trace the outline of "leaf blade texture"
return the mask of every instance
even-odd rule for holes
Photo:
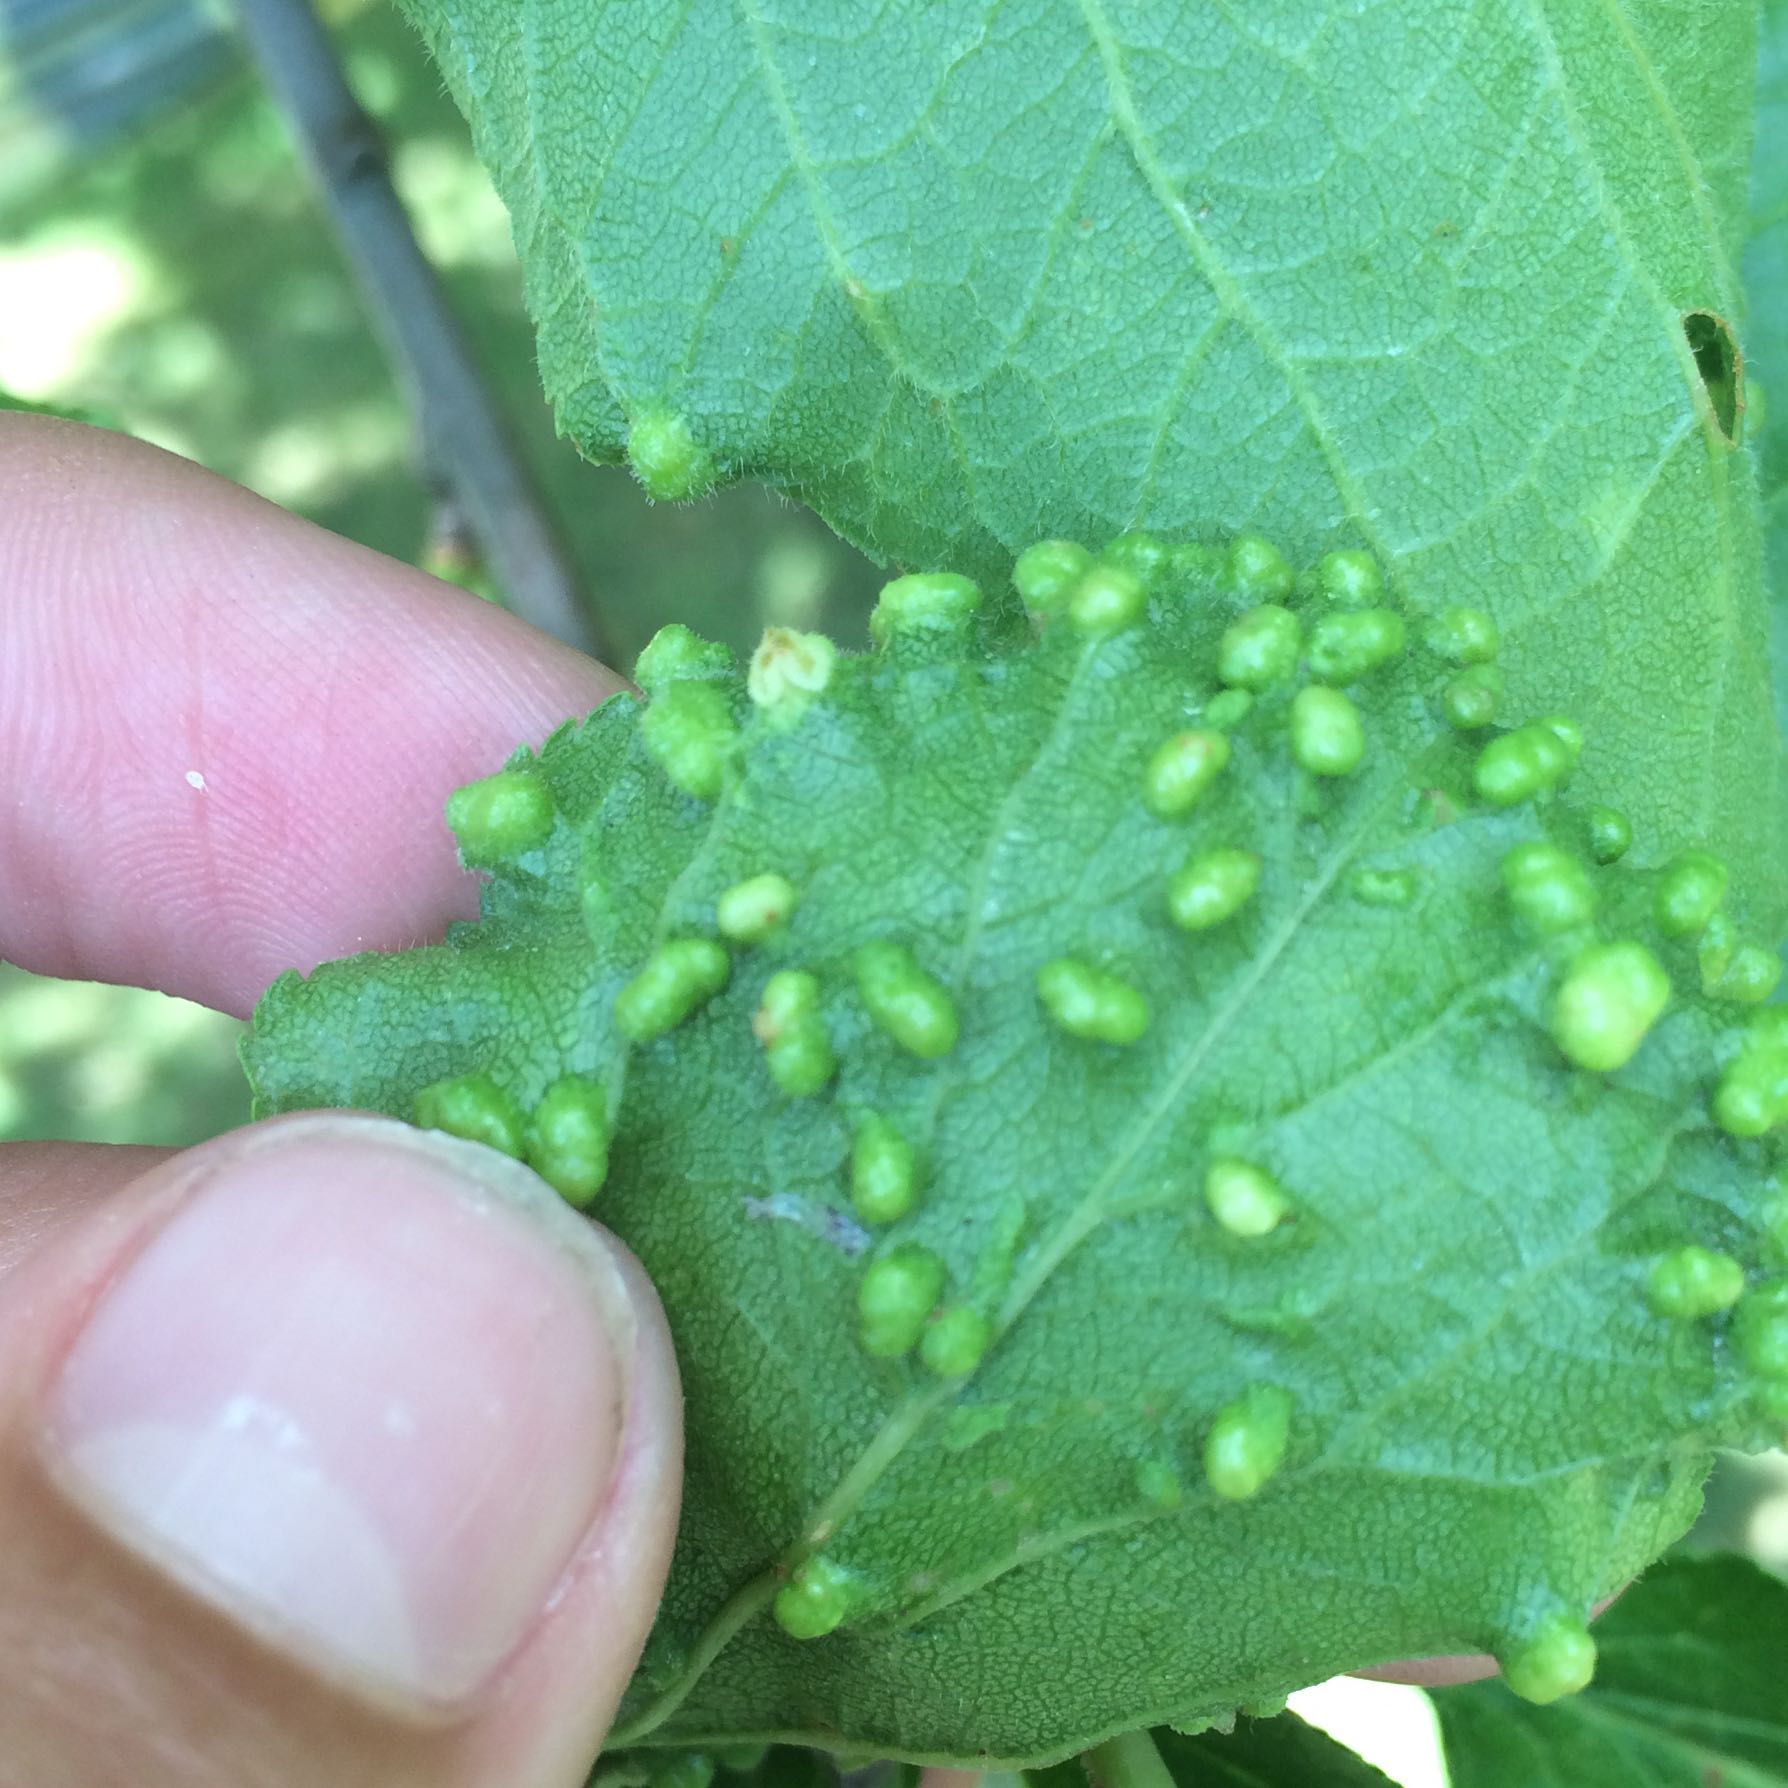
[[[1598,9],[1532,1],[1507,8],[1049,0],[826,8],[764,0],[723,7],[641,9],[596,0],[409,0],[511,208],[560,427],[596,459],[621,459],[637,431],[649,484],[667,428],[685,443],[664,474],[665,495],[689,494],[713,476],[757,475],[811,504],[850,538],[906,567],[950,566],[1000,582],[1016,550],[1042,534],[1102,539],[1129,527],[1225,535],[1270,512],[1290,551],[1307,560],[1336,544],[1373,547],[1413,598],[1471,601],[1497,616],[1523,705],[1573,708],[1606,742],[1606,774],[1667,850],[1698,836],[1727,851],[1760,898],[1780,898],[1784,791],[1767,684],[1755,474],[1718,429],[1681,321],[1698,310],[1737,326],[1756,31],[1748,6],[1697,10],[1692,31],[1669,0]]]
[[[746,677],[674,638],[684,678],[653,648],[650,707],[622,697],[506,771],[550,794],[552,828],[491,865],[484,918],[438,948],[333,965],[269,991],[246,1051],[262,1112],[339,1103],[408,1116],[443,1077],[495,1081],[512,1133],[567,1074],[607,1096],[610,1169],[595,1208],[645,1260],[670,1312],[688,1395],[690,1479],[672,1588],[615,1742],[690,1747],[773,1738],[869,1755],[1038,1763],[1142,1725],[1221,1717],[1342,1669],[1420,1653],[1520,1647],[1624,1582],[1688,1523],[1711,1447],[1767,1439],[1771,1363],[1712,1284],[1765,1281],[1784,1264],[1771,1125],[1709,1117],[1738,1059],[1776,1075],[1775,1042],[1744,1056],[1745,1009],[1700,998],[1700,940],[1663,929],[1656,871],[1588,862],[1578,789],[1501,805],[1473,792],[1486,751],[1566,772],[1565,733],[1528,723],[1485,742],[1442,717],[1453,664],[1419,642],[1344,698],[1365,743],[1343,774],[1299,763],[1302,670],[1240,702],[1214,676],[1247,598],[1201,553],[1175,557],[1113,626],[1110,564],[1037,635],[949,584],[941,612],[910,579],[893,586],[873,654],[838,654],[794,693],[771,671],[806,659],[773,629]],[[1178,870],[1220,847],[1259,861],[1241,904],[1188,932],[1169,900]],[[1152,805],[1161,746],[1223,720],[1222,770],[1190,807]],[[1512,851],[1567,861],[1568,930],[1521,917],[1504,884]],[[908,1144],[895,1198],[860,1204],[856,1140],[873,1117]],[[731,891],[781,877],[780,923],[724,950],[712,938]],[[1608,1008],[1619,1048],[1588,1072],[1566,1058]],[[1651,1288],[1660,1255],[1701,1273],[1662,1315]]]

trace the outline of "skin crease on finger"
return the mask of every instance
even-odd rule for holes
[[[458,874],[441,807],[452,788],[499,765],[519,739],[538,739],[622,686],[619,678],[488,603],[321,530],[162,451],[79,425],[0,414],[0,591],[0,755],[9,799],[0,804],[0,901],[9,959],[42,972],[150,984],[241,1015],[276,973],[356,950],[416,943],[476,910],[475,884]]]

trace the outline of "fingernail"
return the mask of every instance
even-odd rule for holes
[[[253,1132],[214,1167],[101,1296],[64,1361],[49,1398],[48,1445],[55,1476],[95,1519],[138,1554],[277,1646],[377,1701],[423,1710],[452,1708],[474,1695],[532,1628],[602,1506],[617,1464],[634,1321],[615,1259],[592,1231],[527,1171],[485,1149],[370,1119],[333,1116]]]

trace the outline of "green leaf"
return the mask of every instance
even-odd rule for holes
[[[1291,1714],[1269,1719],[1241,1718],[1232,1732],[1186,1737],[1164,1729],[1152,1734],[1172,1779],[1181,1788],[1393,1788],[1385,1774],[1321,1731]]]
[[[1751,190],[1751,231],[1743,262],[1748,313],[1747,368],[1754,391],[1763,394],[1763,427],[1751,430],[1750,442],[1760,475],[1769,584],[1772,592],[1778,723],[1788,729],[1788,0],[1767,0],[1763,8],[1758,78],[1758,145]]]
[[[1788,1587],[1740,1557],[1675,1560],[1658,1568],[1614,1605],[1595,1628],[1601,1657],[1596,1682],[1587,1692],[1554,1709],[1530,1708],[1494,1681],[1435,1694],[1453,1788],[1706,1788],[1784,1788],[1788,1777]]]
[[[1358,767],[1299,767],[1300,672],[1249,697],[1215,679],[1243,609],[1215,552],[1173,549],[1114,612],[1118,568],[1096,561],[1038,632],[954,583],[893,585],[871,655],[824,654],[773,628],[745,675],[682,634],[651,653],[651,706],[620,698],[510,767],[551,810],[498,854],[475,799],[453,805],[489,880],[484,919],[437,948],[334,965],[269,991],[245,1051],[262,1112],[343,1104],[430,1115],[529,1150],[538,1106],[566,1076],[606,1099],[609,1176],[593,1207],[645,1260],[671,1314],[688,1401],[689,1479],[671,1589],[615,1742],[687,1749],[770,1738],[929,1761],[1036,1763],[1146,1724],[1222,1717],[1343,1669],[1421,1653],[1495,1649],[1543,1689],[1561,1676],[1535,1649],[1653,1558],[1690,1520],[1711,1448],[1767,1440],[1780,1410],[1778,1306],[1756,1283],[1785,1265],[1772,1126],[1788,1112],[1779,1026],[1700,996],[1708,943],[1659,926],[1659,872],[1589,861],[1590,811],[1577,786],[1497,806],[1477,799],[1479,755],[1516,740],[1549,785],[1570,774],[1569,722],[1465,733],[1443,718],[1454,664],[1420,640],[1345,696],[1365,739]],[[1522,916],[1503,886],[1508,853],[1545,839],[1580,865],[1565,930]],[[1731,1257],[1754,1283],[1734,1315],[1701,1298],[1653,1309],[1656,1262],[1690,1245]],[[1259,875],[1218,917],[1175,904],[1176,873],[1222,847],[1257,858]],[[1163,745],[1199,739],[1196,779],[1162,782]],[[771,923],[736,924],[763,876],[780,876]],[[1274,1198],[1232,1197],[1239,1162]]]
[[[1703,835],[1730,855],[1765,919],[1783,915],[1783,777],[1770,714],[1754,470],[1722,435],[1683,326],[1692,311],[1730,348],[1749,156],[1755,14],[1743,3],[1698,9],[1690,30],[1673,0],[1479,7],[1202,0],[950,0],[813,7],[795,0],[649,9],[590,0],[406,0],[465,110],[514,217],[548,390],[565,431],[594,458],[633,457],[649,488],[671,497],[701,490],[713,476],[757,475],[808,501],[849,538],[904,566],[950,566],[1002,584],[1015,552],[1040,534],[1229,533],[1265,518],[1305,563],[1332,546],[1371,546],[1410,599],[1486,607],[1502,626],[1514,699],[1531,711],[1570,707],[1606,748],[1593,777],[1641,812],[1661,850]]]

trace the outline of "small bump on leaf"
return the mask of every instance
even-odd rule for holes
[[[991,1326],[985,1316],[971,1306],[961,1305],[938,1313],[926,1326],[920,1342],[920,1357],[923,1364],[936,1375],[946,1379],[963,1377],[974,1371],[984,1357],[991,1340]]]
[[[1302,688],[1293,701],[1290,714],[1290,742],[1294,761],[1311,774],[1330,778],[1346,776],[1358,769],[1364,758],[1366,746],[1365,730],[1358,709],[1344,693],[1320,685]]]
[[[1221,682],[1258,693],[1290,679],[1296,670],[1301,647],[1301,627],[1291,610],[1270,603],[1252,608],[1232,622],[1222,636],[1218,647],[1217,670]]]
[[[868,624],[873,642],[882,646],[899,637],[949,631],[965,626],[981,606],[982,592],[977,584],[965,577],[949,573],[912,573],[895,579],[883,587]]]
[[[865,1351],[877,1358],[895,1358],[910,1352],[919,1341],[944,1290],[947,1274],[941,1258],[917,1244],[904,1242],[869,1263],[859,1281],[857,1299],[860,1339]]]
[[[1092,562],[1092,556],[1086,548],[1073,541],[1054,539],[1037,542],[1020,554],[1013,571],[1013,582],[1025,607],[1032,613],[1047,616],[1060,612],[1065,606],[1073,590]]]
[[[1594,1675],[1597,1649],[1584,1620],[1561,1612],[1549,1616],[1532,1633],[1500,1656],[1503,1676],[1508,1688],[1522,1699],[1542,1706],[1587,1688]]]
[[[1130,984],[1077,958],[1058,958],[1042,966],[1037,973],[1037,994],[1055,1024],[1072,1036],[1120,1045],[1134,1043],[1146,1033],[1151,1018],[1147,998]]]
[[[1175,925],[1193,933],[1209,929],[1230,919],[1256,894],[1264,868],[1259,855],[1234,847],[1218,846],[1196,852],[1172,877],[1168,891],[1168,908]]]
[[[787,877],[775,872],[765,872],[734,884],[720,896],[716,906],[716,925],[722,935],[732,941],[747,945],[761,942],[779,932],[793,912],[798,899],[797,892]]]
[[[730,958],[724,947],[711,939],[685,938],[667,941],[655,950],[635,977],[622,988],[615,1001],[615,1022],[622,1035],[636,1044],[665,1035],[726,986],[731,972]]]
[[[909,1214],[916,1202],[918,1182],[917,1152],[886,1117],[870,1112],[858,1123],[853,1144],[851,1163],[852,1206],[865,1223],[880,1225],[892,1223]]]
[[[627,451],[630,468],[650,498],[667,501],[686,501],[705,495],[716,483],[715,463],[708,451],[695,439],[684,416],[667,410],[641,411],[630,427]]]
[[[1230,761],[1231,747],[1225,734],[1207,727],[1180,733],[1164,742],[1152,756],[1144,773],[1144,800],[1150,812],[1161,818],[1179,818],[1190,812],[1207,793]]]
[[[1670,984],[1667,972],[1648,948],[1632,941],[1597,945],[1583,952],[1572,965],[1555,995],[1550,1030],[1561,1051],[1576,1066],[1598,1072],[1615,1071],[1629,1062],[1670,1000]]]
[[[463,862],[472,867],[489,867],[512,859],[544,843],[552,833],[557,805],[545,778],[536,771],[518,768],[502,771],[457,789],[446,804],[446,822],[456,837]]]
[[[1259,1166],[1237,1157],[1219,1157],[1208,1165],[1204,1182],[1205,1201],[1220,1226],[1235,1237],[1259,1238],[1277,1229],[1291,1213],[1292,1205],[1272,1176]]]
[[[586,1207],[603,1185],[608,1172],[610,1137],[606,1094],[601,1085],[579,1076],[564,1076],[549,1086],[527,1120],[525,1139],[526,1162],[573,1206]]]
[[[470,1141],[480,1142],[516,1159],[524,1157],[526,1122],[518,1103],[487,1074],[471,1073],[434,1083],[419,1090],[414,1098],[413,1121],[420,1128],[437,1130]]]
[[[922,969],[910,949],[890,942],[879,941],[864,945],[857,953],[855,966],[859,991],[874,1023],[901,1047],[926,1060],[943,1056],[955,1047],[960,1030],[954,1001],[941,983]]]
[[[1273,1384],[1257,1385],[1218,1412],[1207,1438],[1204,1453],[1205,1474],[1212,1490],[1224,1500],[1241,1501],[1256,1495],[1283,1465],[1295,1403],[1289,1392]]]
[[[1745,1289],[1744,1267],[1732,1256],[1690,1243],[1663,1255],[1654,1262],[1647,1281],[1647,1296],[1652,1308],[1660,1315],[1690,1320],[1711,1316],[1737,1305]]]
[[[1273,543],[1258,534],[1247,533],[1237,537],[1232,543],[1227,558],[1227,571],[1230,584],[1237,593],[1254,602],[1278,603],[1291,594],[1295,580],[1291,566]]]
[[[1657,925],[1666,936],[1690,936],[1700,932],[1714,916],[1725,897],[1729,880],[1726,864],[1709,852],[1691,849],[1678,855],[1662,872],[1655,891],[1654,914]]]
[[[802,1641],[822,1638],[839,1628],[849,1609],[851,1586],[850,1573],[821,1555],[805,1560],[779,1590],[772,1605],[776,1623],[791,1637]]]

